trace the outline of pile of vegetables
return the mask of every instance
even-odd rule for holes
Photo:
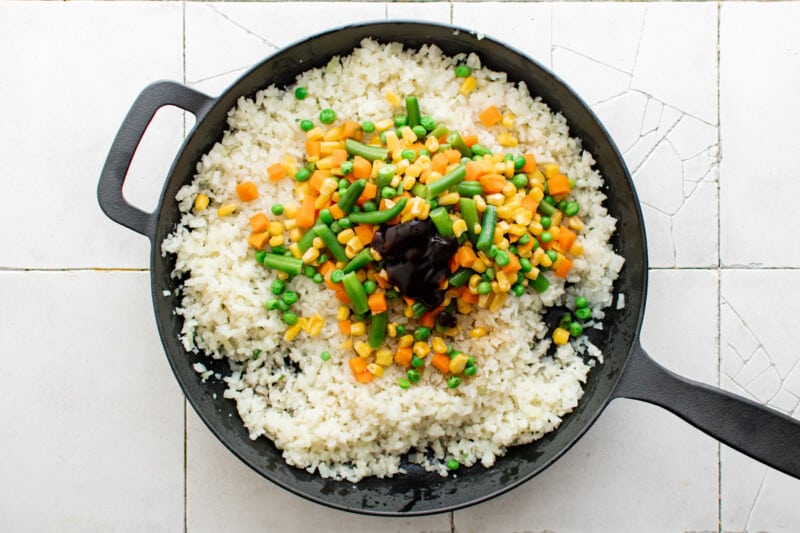
[[[273,204],[270,215],[261,211],[250,218],[251,232],[248,241],[258,262],[278,273],[266,310],[281,313],[287,328],[283,339],[290,342],[302,332],[314,337],[323,327],[322,316],[299,317],[290,309],[299,296],[285,287],[294,277],[304,275],[333,291],[341,304],[337,312],[338,327],[347,338],[342,347],[354,353],[347,361],[357,382],[366,383],[383,376],[385,368],[400,364],[406,371],[397,384],[403,389],[418,381],[429,366],[444,374],[450,389],[479,372],[475,359],[455,348],[448,340],[458,332],[456,313],[467,314],[478,308],[499,311],[510,293],[521,297],[528,289],[543,293],[551,284],[543,271],[565,279],[584,249],[579,236],[583,228],[579,204],[569,197],[574,185],[555,163],[538,164],[533,154],[514,153],[518,143],[513,131],[515,116],[490,105],[476,117],[484,127],[498,129],[497,142],[509,151],[495,154],[479,144],[477,135],[452,130],[421,112],[416,96],[384,95],[401,113],[374,123],[340,120],[333,109],[322,109],[317,124],[307,119],[298,122],[306,137],[304,160],[299,162],[288,156],[266,168],[271,181],[293,180],[298,204]],[[437,233],[455,249],[445,264],[446,273],[427,303],[408,296],[390,276],[376,243],[376,233],[413,221],[431,221]],[[571,316],[553,331],[553,342],[560,345],[583,333],[580,323]],[[455,71],[463,95],[473,91],[477,81],[463,64]],[[242,182],[236,188],[241,203],[259,198],[255,182]],[[227,217],[239,207],[235,202],[218,206],[217,216]],[[583,321],[592,315],[583,298],[574,314]],[[207,209],[210,198],[200,193],[195,200],[195,210]],[[397,309],[407,320],[405,325],[390,319],[391,309]],[[474,339],[488,334],[484,327],[476,327],[467,333]],[[302,100],[309,93],[299,86],[294,96]],[[326,361],[332,357],[327,350],[320,355]]]

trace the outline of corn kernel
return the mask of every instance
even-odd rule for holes
[[[440,195],[438,198],[438,204],[441,206],[454,205],[459,202],[460,196],[457,192],[451,192]]]
[[[386,131],[394,126],[394,121],[390,118],[389,119],[385,119],[375,122],[375,128],[378,133],[379,132]]]
[[[449,369],[452,374],[461,374],[465,368],[468,361],[468,356],[464,354],[459,354],[449,361]]]
[[[271,247],[275,247],[280,246],[284,244],[284,236],[282,235],[275,235],[269,238],[269,244]]]
[[[562,212],[557,210],[556,211],[556,212],[551,215],[551,232],[553,231],[552,230],[558,228],[562,220],[563,216]]]
[[[501,123],[504,127],[508,128],[512,128],[514,126],[515,122],[515,115],[514,115],[510,113],[507,113],[502,116]]]
[[[467,223],[462,219],[460,218],[453,222],[453,231],[456,238],[459,238],[463,233],[467,231]]]
[[[392,365],[394,358],[393,354],[390,350],[383,348],[385,349],[380,349],[375,352],[375,361],[378,365],[387,366]]]
[[[346,306],[339,306],[337,310],[336,318],[340,321],[348,319],[350,315],[350,311],[348,307]]]
[[[501,293],[494,294],[489,306],[490,312],[496,312],[500,310],[506,299],[509,293],[507,292],[499,292]]]
[[[304,264],[310,264],[317,260],[320,254],[319,249],[314,247],[310,247],[303,253],[301,258]]]
[[[319,249],[321,249],[325,247],[324,243],[321,238],[317,237],[314,237],[312,241],[312,247]]]
[[[285,331],[284,338],[285,341],[291,341],[295,339],[302,329],[302,325],[298,322],[291,326]]]
[[[578,256],[582,255],[584,251],[584,245],[576,240],[570,248],[569,251],[573,256]]]
[[[292,219],[296,218],[298,207],[296,204],[290,202],[284,205],[284,213],[286,217]]]
[[[198,211],[203,211],[208,207],[210,200],[208,196],[202,193],[201,193],[196,196],[194,203],[194,208]]]
[[[543,254],[540,258],[538,262],[538,264],[542,266],[543,267],[547,268],[551,267],[553,263],[549,256],[547,254]]]
[[[387,335],[391,338],[393,338],[397,336],[397,324],[395,323],[391,323],[387,324]]]
[[[567,343],[569,339],[569,333],[566,329],[558,327],[553,332],[553,342],[557,345],[563,345]]]
[[[414,342],[414,337],[410,333],[399,338],[398,345],[398,347],[404,348],[411,347]]]
[[[340,147],[340,143],[338,142],[323,140],[320,145],[320,153],[324,155],[328,155],[332,154],[334,150],[338,149]],[[330,132],[328,132],[324,135],[323,139],[328,139]],[[326,167],[322,167],[318,165],[316,168],[331,168],[330,164]],[[320,160],[320,164],[321,162],[324,160]]]
[[[500,292],[506,292],[510,291],[511,287],[511,281],[505,273],[505,272],[499,269],[496,273],[496,279],[498,286]]]
[[[278,272],[277,274],[277,278],[282,280],[286,280],[289,278],[289,274],[285,272]]]
[[[406,176],[402,178],[401,182],[404,190],[410,190],[415,185],[417,181],[414,177],[410,176]]]
[[[548,163],[544,165],[544,174],[548,179],[560,173],[560,169],[558,164],[554,163]]]
[[[414,313],[411,307],[407,307],[404,311],[404,315],[406,318],[410,318],[414,317]]]
[[[354,230],[348,228],[337,234],[337,241],[341,244],[346,244],[351,239],[356,236]]]
[[[487,262],[483,261],[482,259],[478,258],[473,264],[471,268],[480,275],[486,271],[488,265]]]
[[[356,336],[364,335],[366,331],[366,327],[364,322],[360,321],[359,322],[355,322],[351,324],[351,335]]]
[[[469,331],[469,336],[472,338],[479,338],[484,336],[488,333],[487,332],[485,328],[479,326]]]
[[[483,308],[487,308],[491,302],[494,293],[491,292],[487,294],[479,296],[478,305],[479,307]]]
[[[318,314],[314,314],[309,321],[309,325],[307,331],[308,334],[313,337],[317,336],[321,331],[324,324],[324,320],[322,316]]]
[[[490,194],[486,196],[486,203],[496,206],[502,206],[505,202],[505,196],[501,193],[493,193],[495,194]]]
[[[290,244],[289,250],[295,258],[299,259],[302,258],[303,253],[300,249],[299,245],[295,242],[291,245]]]
[[[349,240],[347,242],[345,248],[346,255],[350,258],[354,257],[356,254],[362,250],[364,246],[358,236],[354,236]]]
[[[428,343],[423,341],[419,341],[413,344],[412,352],[419,357],[423,358],[428,355],[430,351],[430,347]]]
[[[447,347],[445,342],[443,338],[438,336],[434,336],[431,340],[431,344],[434,351],[438,353],[447,353]]]
[[[382,377],[384,372],[384,368],[380,365],[375,363],[369,363],[366,368],[373,376],[378,377]]]
[[[476,78],[470,76],[465,78],[461,85],[459,89],[459,93],[465,96],[472,92],[476,88],[477,84]]]
[[[432,136],[428,136],[425,143],[425,148],[431,152],[432,154],[436,152],[439,148],[439,144],[438,139]]]
[[[477,210],[479,213],[483,213],[486,209],[486,202],[483,196],[481,195],[476,195],[474,198],[476,205]]]
[[[339,125],[329,129],[324,136],[324,140],[329,142],[333,141],[337,141],[342,138],[343,134],[343,125]],[[338,145],[343,147],[342,143],[337,143]]]
[[[505,204],[498,207],[497,214],[498,218],[505,219],[511,219],[514,213],[513,209],[509,205]]]
[[[322,140],[325,132],[319,127],[315,127],[307,132],[306,135],[308,140]]]
[[[348,338],[341,343],[340,342],[339,348],[342,350],[348,350],[352,348],[353,344],[352,340]]]
[[[225,217],[230,215],[234,213],[238,209],[238,205],[234,203],[229,203],[221,206],[217,211],[217,215],[220,217]]]
[[[400,129],[402,136],[402,140],[403,144],[407,147],[411,146],[413,143],[417,141],[417,136],[409,126],[404,126]]]
[[[582,231],[584,227],[582,220],[577,216],[571,216],[566,219],[567,227],[575,231]]]
[[[387,101],[391,104],[395,106],[399,106],[401,102],[399,95],[391,91],[387,91],[384,96]]]
[[[354,342],[354,349],[359,356],[365,358],[369,357],[372,353],[372,349],[367,342],[362,341]]]
[[[284,230],[284,225],[280,222],[274,221],[269,223],[269,233],[272,235],[278,235],[282,234]]]

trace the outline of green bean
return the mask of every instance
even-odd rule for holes
[[[314,227],[314,232],[323,242],[337,261],[347,262],[348,258],[343,247],[337,240],[336,236],[330,228],[324,225],[318,225]]]
[[[541,272],[538,277],[530,282],[529,284],[536,292],[541,293],[547,290],[550,284],[549,280],[544,276]]]
[[[358,314],[365,313],[369,311],[367,296],[362,284],[358,279],[355,272],[351,272],[343,276],[342,281],[345,291],[353,306],[354,311]]]
[[[358,199],[362,193],[367,183],[367,181],[363,179],[359,179],[352,183],[340,197],[336,204],[345,214],[349,214],[355,205]]]
[[[433,130],[431,131],[429,135],[434,137],[434,138],[438,139],[445,135],[449,134],[449,129],[442,124],[438,124],[440,125],[435,126]]]
[[[381,346],[385,338],[388,319],[388,312],[385,311],[380,313],[372,315],[368,342],[370,347],[377,348]]]
[[[288,257],[271,253],[266,253],[263,263],[266,267],[293,275],[297,275],[301,273],[303,265],[302,260],[292,257]]]
[[[457,288],[462,286],[468,282],[470,277],[475,272],[469,268],[460,268],[448,278],[448,286]]]
[[[552,205],[543,199],[539,204],[538,209],[539,212],[546,216],[551,216],[555,213],[557,209]]]
[[[366,145],[354,139],[349,138],[345,140],[345,148],[348,154],[353,156],[358,155],[370,161],[379,160],[386,160],[389,154],[388,148]]]
[[[475,227],[479,222],[476,202],[471,198],[460,198],[459,203],[461,214],[467,225],[467,232],[470,240],[474,242],[477,237],[475,231]]]
[[[421,118],[419,104],[418,100],[416,96],[411,95],[405,98],[406,109],[408,117],[408,125],[412,128],[420,124],[420,120]]]
[[[387,222],[391,220],[401,213],[407,202],[407,198],[401,198],[395,205],[388,209],[368,213],[364,212],[354,213],[350,214],[349,219],[354,223],[362,223],[374,225],[379,225]]]
[[[347,263],[343,270],[345,274],[358,270],[364,267],[373,261],[373,258],[370,252],[370,248],[365,248],[360,252]]]
[[[439,234],[444,237],[453,237],[454,235],[452,223],[448,213],[444,207],[438,207],[430,211],[429,216],[436,228]]]
[[[462,181],[456,185],[456,190],[460,196],[467,197],[471,197],[482,194],[483,190],[481,185],[479,181]]]
[[[497,219],[497,207],[491,204],[486,206],[486,207],[481,224],[481,231],[476,244],[476,248],[479,250],[484,251],[488,250],[494,239],[494,235]]]
[[[469,146],[467,146],[463,139],[458,131],[453,131],[448,134],[447,139],[447,143],[454,149],[458,150],[463,156],[468,157],[472,157],[473,153]]]
[[[427,185],[427,198],[430,199],[434,198],[441,193],[463,181],[466,176],[466,169],[465,165],[460,165],[440,178]]]
[[[411,190],[411,193],[416,196],[424,198],[427,198],[428,190],[427,186],[418,182],[414,184]]]

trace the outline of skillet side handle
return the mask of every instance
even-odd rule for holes
[[[147,213],[128,203],[122,194],[122,190],[132,159],[146,129],[157,111],[163,106],[174,105],[195,115],[198,120],[207,112],[215,100],[208,96],[176,82],[162,81],[149,85],[140,93],[127,114],[111,146],[99,179],[97,194],[100,207],[107,216],[118,223],[152,239],[155,227],[155,218],[152,213]]]
[[[800,479],[800,456],[797,452],[800,441],[800,422],[779,412],[747,399],[707,385],[684,378],[660,366],[636,343],[616,390],[613,396],[645,401],[667,409],[721,442],[767,465],[796,478]]]

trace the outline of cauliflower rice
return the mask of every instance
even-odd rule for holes
[[[602,177],[592,167],[594,160],[569,133],[566,119],[529,94],[526,85],[507,82],[505,74],[482,68],[476,55],[447,57],[434,45],[406,51],[397,42],[386,46],[367,39],[350,56],[333,58],[325,68],[307,71],[296,80],[309,91],[302,101],[292,95],[293,88],[267,87],[250,99],[242,98],[228,116],[229,130],[198,164],[196,178],[176,195],[183,215],[180,225],[162,244],[163,253],[175,255],[174,276],[184,278],[179,313],[185,320],[181,339],[186,349],[231,361],[226,397],[234,400],[251,438],[269,437],[282,452],[287,463],[327,477],[357,481],[367,476],[384,477],[402,473],[405,459],[446,476],[445,458],[454,457],[467,467],[478,462],[488,468],[512,446],[530,442],[557,428],[563,417],[578,405],[590,368],[582,354],[602,355],[584,337],[553,349],[542,315],[548,306],[570,304],[578,294],[588,297],[598,324],[612,300],[612,284],[624,262],[608,245],[616,223],[603,207]],[[404,369],[396,364],[387,368],[383,377],[366,384],[356,384],[346,362],[354,351],[339,348],[346,339],[337,326],[336,312],[339,304],[332,292],[300,275],[290,283],[301,297],[292,309],[301,317],[320,313],[326,319],[321,333],[313,338],[302,334],[290,343],[282,339],[287,326],[276,313],[265,312],[264,304],[277,273],[257,263],[248,244],[248,217],[275,204],[294,202],[292,179],[271,182],[264,169],[288,154],[301,161],[305,137],[296,120],[315,117],[323,107],[335,109],[341,120],[378,121],[399,112],[385,97],[386,92],[417,95],[424,112],[453,129],[478,133],[479,143],[493,151],[503,150],[496,139],[500,127],[484,128],[475,117],[490,104],[501,105],[516,117],[514,129],[520,145],[513,152],[534,152],[539,163],[556,162],[575,184],[572,195],[579,203],[586,228],[579,237],[585,249],[564,281],[549,274],[550,288],[541,295],[529,289],[522,297],[509,296],[497,314],[483,309],[457,316],[461,333],[451,341],[477,361],[479,373],[454,389],[447,388],[445,376],[434,370],[424,372],[421,381],[404,390],[396,384]],[[192,210],[194,198],[201,192],[209,196],[214,207],[237,199],[235,185],[245,179],[258,183],[260,197],[226,218],[218,217],[216,209]],[[471,66],[478,87],[466,97],[458,93],[460,81],[452,72],[460,62]],[[466,333],[479,325],[490,333],[474,339]],[[390,311],[390,319],[404,323],[402,311]],[[318,355],[328,350],[333,358],[324,362]]]

